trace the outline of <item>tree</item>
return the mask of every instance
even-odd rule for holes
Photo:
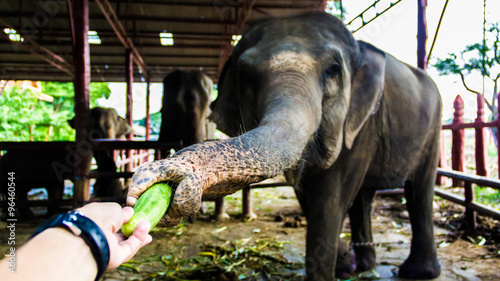
[[[60,110],[69,110],[73,111],[74,107],[74,88],[73,83],[45,82],[42,82],[42,92],[51,96],[54,97],[53,105],[54,107],[54,112],[58,112]],[[104,97],[109,98],[111,91],[109,88],[107,83],[98,82],[90,83],[89,102],[90,108],[96,107],[97,103],[97,99]]]
[[[29,89],[24,89],[18,86],[6,88],[4,92],[0,97],[0,141],[53,141],[74,140],[74,131],[69,125],[67,121],[74,117],[74,90],[73,83],[42,82],[42,92],[51,96],[55,99],[51,102],[44,101],[39,99],[39,94]],[[111,91],[106,83],[90,83],[90,108],[97,105],[97,99],[104,97],[108,98]]]
[[[498,116],[498,108],[497,110],[500,73],[500,28],[498,23],[490,25],[489,29],[485,30],[485,35],[482,43],[478,43],[469,45],[458,55],[453,53],[449,54],[449,57],[443,60],[438,58],[437,62],[434,66],[439,71],[440,75],[459,75],[464,86],[469,92],[479,95],[483,95],[485,99],[486,103],[492,114],[492,120]],[[484,89],[478,90],[471,85],[471,81],[467,79],[472,73],[478,73],[488,82],[493,83],[493,92],[490,97],[483,92]]]

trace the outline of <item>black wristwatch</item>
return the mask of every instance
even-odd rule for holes
[[[62,227],[67,229],[76,236],[81,237],[89,247],[96,261],[98,270],[95,281],[99,280],[109,264],[110,254],[109,246],[106,238],[102,230],[97,225],[97,224],[90,219],[86,217],[79,211],[71,211],[67,213],[56,215],[41,225],[30,238],[30,239],[48,228],[58,227]]]

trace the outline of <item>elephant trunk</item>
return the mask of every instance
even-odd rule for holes
[[[258,101],[260,105],[257,114],[262,116],[258,127],[238,137],[217,142],[205,143],[187,149],[206,150],[201,156],[206,166],[202,169],[210,169],[213,175],[208,182],[208,190],[203,194],[210,197],[217,197],[234,192],[251,183],[260,181],[277,175],[297,165],[308,143],[313,136],[321,120],[321,99],[316,97],[320,97],[319,89],[309,85],[318,85],[309,80],[304,74],[296,72],[282,72],[269,77],[272,83],[266,83],[268,87],[262,88],[265,99]]]
[[[296,71],[275,73],[276,76],[269,75],[271,82],[265,83],[266,87],[261,89],[263,98],[256,101],[257,109],[256,116],[260,122],[257,127],[240,136],[218,141],[198,143],[185,148],[168,158],[141,166],[132,178],[126,203],[133,206],[141,193],[156,182],[167,181],[178,183],[173,201],[165,219],[167,224],[176,224],[179,217],[192,215],[200,209],[202,196],[208,199],[219,198],[237,191],[249,185],[278,175],[297,166],[305,151],[308,143],[314,135],[321,121],[321,94],[318,84],[310,80],[315,78]]]

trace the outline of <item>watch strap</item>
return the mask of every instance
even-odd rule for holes
[[[106,269],[109,263],[110,254],[109,245],[103,232],[95,222],[88,218],[78,211],[72,211],[67,213],[56,215],[41,225],[35,232],[30,239],[48,228],[58,227],[62,227],[68,230],[77,236],[81,237],[89,247],[97,264],[98,272],[95,280],[99,280]]]

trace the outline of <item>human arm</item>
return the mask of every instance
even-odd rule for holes
[[[12,273],[7,270],[9,266],[6,259],[0,260],[0,279],[16,281],[21,280],[73,280],[77,281],[84,280],[94,280],[97,273],[97,264],[88,246],[83,239],[74,235],[69,231],[61,227],[47,229],[31,239],[16,252],[16,272]],[[148,234],[150,227],[149,222],[141,222],[135,230],[132,236],[127,239],[121,234],[116,233],[122,224],[130,219],[134,210],[128,207],[122,209],[117,203],[93,203],[78,209],[88,218],[95,222],[103,232],[109,245],[110,253],[110,258],[108,269],[116,268],[122,263],[128,260],[143,246],[151,242],[152,238]]]

